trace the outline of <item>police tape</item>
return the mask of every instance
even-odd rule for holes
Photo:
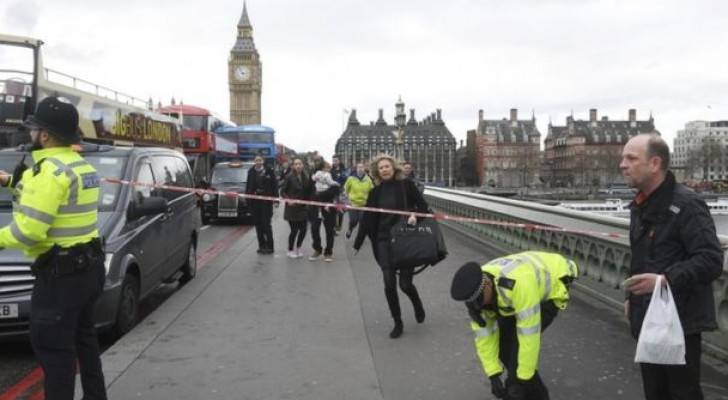
[[[576,234],[617,239],[627,237],[623,234],[587,230],[569,229],[557,226],[541,225],[537,224],[500,221],[486,219],[466,217],[441,213],[427,213],[351,205],[340,202],[322,202],[310,200],[297,199],[233,192],[220,191],[209,189],[192,188],[155,184],[111,178],[102,178],[102,181],[115,184],[165,190],[176,192],[193,193],[202,196],[206,194],[210,195],[240,198],[298,205],[316,206],[335,209],[340,212],[353,210],[405,216],[414,216],[420,218],[430,218],[437,220],[469,223],[522,229],[532,231],[548,231],[562,233]]]

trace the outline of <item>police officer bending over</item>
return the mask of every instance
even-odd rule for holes
[[[93,317],[95,302],[102,292],[105,279],[104,256],[97,230],[97,205],[99,194],[99,178],[94,168],[70,147],[81,140],[78,131],[78,113],[74,106],[63,99],[48,97],[39,103],[36,113],[24,123],[31,131],[34,168],[23,171],[21,164],[11,177],[0,170],[0,184],[15,189],[17,202],[13,210],[13,222],[0,230],[0,248],[19,248],[28,256],[35,259],[31,268],[35,278],[31,302],[30,336],[32,346],[45,375],[45,399],[73,399],[77,358],[85,399],[107,399]]]
[[[565,309],[569,299],[568,286],[579,275],[574,262],[560,255],[552,253],[530,251],[495,259],[482,266],[472,262],[463,265],[455,274],[451,288],[452,299],[465,302],[472,321],[470,325],[476,336],[475,346],[484,370],[491,383],[491,391],[497,398],[515,400],[549,399],[549,394],[537,371],[540,348],[541,333],[550,325],[560,309]],[[508,371],[505,387],[501,378],[504,368]]]

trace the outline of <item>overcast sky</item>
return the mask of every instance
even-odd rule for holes
[[[277,129],[279,141],[299,151],[317,149],[328,157],[342,131],[345,109],[357,108],[360,123],[376,120],[378,109],[384,107],[386,119],[392,120],[396,99],[401,94],[407,109],[415,107],[418,119],[441,107],[446,124],[459,141],[476,125],[478,109],[484,109],[486,118],[505,118],[512,107],[525,119],[534,109],[543,140],[550,117],[559,126],[572,111],[576,118],[587,119],[590,107],[613,119],[627,119],[627,109],[636,107],[639,120],[653,113],[657,127],[672,145],[672,139],[687,120],[728,118],[728,1],[618,0],[440,0],[248,0],[248,9],[263,67],[263,123]],[[44,39],[45,66],[142,97],[167,102],[173,97],[229,117],[227,59],[236,37],[236,26],[242,10],[243,0],[73,0],[3,0],[0,4],[0,32]]]

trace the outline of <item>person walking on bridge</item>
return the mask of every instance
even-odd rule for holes
[[[366,211],[362,216],[356,239],[353,248],[358,252],[367,236],[370,240],[374,256],[382,271],[384,282],[386,299],[394,322],[394,327],[390,333],[392,339],[400,337],[403,332],[403,325],[397,289],[397,275],[399,275],[399,287],[410,299],[414,307],[415,319],[419,324],[425,321],[425,311],[418,292],[413,283],[414,267],[401,268],[391,262],[390,233],[393,226],[403,217],[399,215]],[[376,184],[368,196],[366,206],[370,207],[424,213],[428,213],[428,206],[422,195],[417,189],[414,183],[409,180],[405,179],[402,169],[396,159],[388,155],[379,155],[371,164],[372,176]],[[416,217],[412,214],[406,219],[411,226],[417,223]]]
[[[248,201],[255,224],[256,231],[259,247],[257,251],[260,254],[272,254],[274,251],[274,242],[271,223],[273,211],[273,202],[268,200],[262,200],[250,199]],[[277,197],[278,193],[278,185],[276,176],[273,170],[269,167],[264,165],[264,160],[261,155],[257,155],[254,159],[255,166],[249,169],[246,186],[246,193],[271,197]]]
[[[13,222],[0,230],[0,248],[18,248],[34,261],[30,268],[35,277],[31,300],[30,341],[45,376],[44,382],[45,398],[51,400],[73,400],[77,360],[85,399],[107,399],[94,318],[95,304],[103,290],[105,280],[104,255],[97,228],[98,206],[100,180],[95,168],[70,147],[80,141],[77,109],[70,103],[57,97],[48,97],[40,102],[34,115],[26,121],[32,140],[32,156],[35,163],[32,169],[21,172],[23,168],[17,168],[12,178],[0,170],[0,184],[14,188],[17,199],[13,212]]]
[[[695,192],[676,182],[674,175],[669,170],[669,147],[658,134],[640,134],[629,140],[623,150],[620,168],[627,184],[639,191],[630,207],[630,244],[632,256],[624,311],[630,322],[632,335],[638,339],[658,274],[665,278],[660,280],[671,288],[685,337],[685,365],[661,365],[644,363],[640,364],[645,396],[646,400],[703,400],[703,395],[700,383],[701,333],[717,329],[712,283],[721,275],[723,256],[713,220],[705,203]]]
[[[284,218],[289,224],[290,228],[290,232],[288,240],[288,252],[287,254],[289,258],[300,258],[304,256],[301,247],[306,234],[308,213],[306,205],[285,203]],[[283,198],[302,200],[308,200],[313,189],[313,184],[311,179],[305,171],[303,163],[300,158],[294,159],[291,171],[286,176],[283,182],[280,193]]]
[[[481,266],[474,262],[466,263],[455,273],[451,287],[451,295],[454,300],[465,302],[469,314],[472,320],[471,327],[475,334],[475,347],[485,373],[490,380],[492,393],[498,398],[513,400],[549,400],[549,394],[538,372],[541,338],[541,334],[553,321],[559,311],[566,308],[569,298],[569,287],[572,281],[578,277],[578,269],[573,261],[555,253],[529,251],[494,259]],[[504,385],[501,377],[505,369],[509,373]]]
[[[367,200],[369,193],[375,185],[372,180],[366,173],[364,163],[358,163],[354,174],[350,175],[347,179],[344,186],[344,190],[350,202],[353,206],[362,207],[366,205]],[[351,210],[348,212],[349,216],[349,225],[346,234],[346,239],[350,238],[354,230],[358,225],[363,211],[357,210]]]

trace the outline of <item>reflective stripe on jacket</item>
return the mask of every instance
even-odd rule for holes
[[[499,316],[515,316],[518,345],[518,359],[517,378],[524,380],[532,378],[537,368],[540,349],[541,317],[540,303],[551,300],[560,309],[565,309],[569,298],[568,290],[561,278],[567,277],[578,278],[578,270],[575,263],[558,254],[553,253],[529,251],[496,259],[481,267],[483,271],[493,276],[495,284],[498,312],[484,310],[482,314],[487,326],[482,327],[471,321],[471,328],[476,333],[475,346],[485,372],[489,377],[504,371],[499,358],[499,343],[500,339],[497,322]]]
[[[47,251],[55,244],[65,248],[90,241],[98,236],[97,222],[100,179],[94,167],[88,163],[76,152],[72,151],[70,147],[55,147],[32,152],[32,156],[36,165],[23,173],[21,181],[16,187],[16,201],[13,205],[13,222],[0,230],[0,247],[19,248],[29,257],[34,258]]]

